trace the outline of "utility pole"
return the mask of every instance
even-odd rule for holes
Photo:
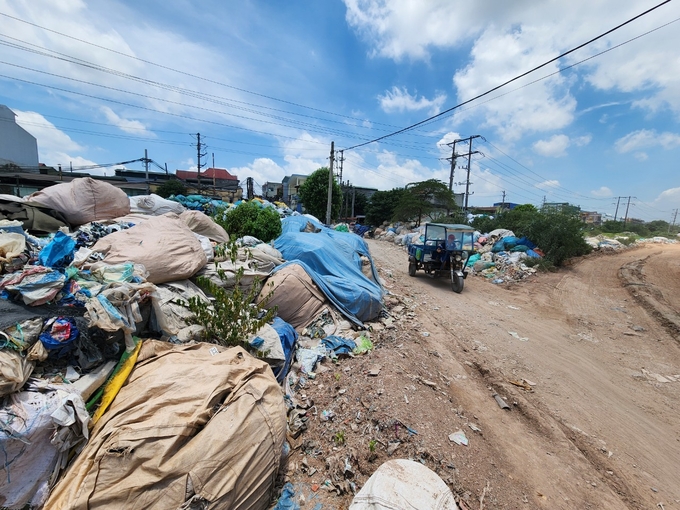
[[[629,207],[630,205],[631,196],[628,196],[627,199],[628,199],[625,216],[624,221],[624,228],[626,224],[627,223]]]
[[[334,177],[333,173],[334,161],[334,141],[331,142],[330,157],[329,177],[328,194],[327,204],[326,219],[326,225],[331,225],[332,196]]]
[[[145,150],[145,155],[144,159],[145,167],[146,192],[147,196],[148,195],[150,194],[149,175],[149,165],[148,152],[146,148]]]
[[[355,203],[356,191],[354,186],[352,185],[351,184],[352,196],[352,204],[351,217],[355,217]],[[677,211],[676,209],[676,213],[677,215]]]
[[[250,200],[254,197],[254,192],[253,179],[252,177],[248,177],[246,187],[247,185],[247,199]]]
[[[472,141],[473,139],[481,137],[481,135],[474,135],[464,139],[459,139],[454,142],[463,142],[467,141],[469,145],[469,149],[467,154],[463,154],[462,156],[467,155],[468,158],[467,167],[466,188],[465,195],[464,209],[467,214],[468,210],[468,202],[470,193],[469,190],[470,184],[471,158],[472,154],[476,154],[480,151],[472,151]]]
[[[504,210],[505,200],[506,195],[506,191],[504,190],[503,189],[502,194],[501,211]]]
[[[340,163],[339,175],[338,177],[341,184],[343,181],[343,163],[345,159],[344,156],[344,149],[339,151],[340,152],[340,156],[338,160]]]
[[[668,232],[670,234],[671,227],[674,227],[676,219],[677,219],[678,212],[678,208],[676,208],[674,212],[674,215],[672,223],[669,225]]]
[[[457,141],[452,142],[447,144],[448,146],[452,146],[452,153],[451,158],[446,158],[451,162],[450,168],[449,191],[452,191],[452,189],[454,174],[456,158],[457,156],[455,152],[455,148]]]
[[[619,207],[620,199],[625,197],[617,197],[617,201],[615,215],[614,220],[616,223],[618,212]]]
[[[201,143],[201,137],[200,133],[197,133],[197,145],[196,143],[197,151],[197,180],[198,192],[200,195],[201,189],[201,171],[202,165],[201,161],[203,157],[205,157],[208,153],[201,152],[205,145]]]

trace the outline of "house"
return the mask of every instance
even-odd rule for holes
[[[283,184],[274,182],[266,182],[262,187],[262,197],[269,200],[281,200],[283,197]]]
[[[306,180],[310,176],[299,174],[293,174],[289,176],[285,176],[282,182],[282,200],[290,207],[294,209],[299,200],[298,195],[299,188]]]
[[[600,213],[588,211],[581,211],[579,215],[580,218],[584,223],[593,225],[598,226],[602,224],[602,214]]]
[[[22,168],[23,171],[29,171],[38,173],[39,160],[38,156],[37,139],[16,123],[16,114],[5,105],[0,105],[0,167],[7,165],[14,165]]]
[[[240,199],[243,195],[243,190],[239,185],[239,181],[237,177],[229,173],[226,169],[218,168],[209,168],[200,173],[194,171],[176,170],[176,177],[181,180],[186,184],[189,193],[210,194],[223,200],[232,202]]]

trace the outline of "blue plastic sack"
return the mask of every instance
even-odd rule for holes
[[[38,259],[40,265],[51,268],[64,267],[68,265],[72,262],[75,249],[76,243],[73,239],[62,232],[58,231],[50,242],[40,251]]]
[[[529,257],[534,258],[541,258],[541,256],[537,253],[534,251],[530,249],[531,250],[527,250],[526,253]]]
[[[336,355],[346,355],[352,352],[356,347],[356,343],[352,340],[332,335],[324,338],[322,340],[323,343],[329,351],[331,351]]]
[[[506,250],[510,250],[516,246],[519,242],[519,238],[512,236],[508,236],[501,239],[501,240],[505,249]]]
[[[66,317],[55,317],[47,321],[45,325],[44,331],[40,334],[39,338],[43,345],[48,351],[50,356],[60,358],[69,354],[73,349],[75,340],[80,335],[74,319]]]
[[[295,502],[294,497],[295,497],[295,493],[293,485],[289,481],[284,485],[281,496],[273,510],[300,510],[299,504]]]

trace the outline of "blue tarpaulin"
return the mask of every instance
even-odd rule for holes
[[[274,272],[292,263],[300,264],[333,304],[354,323],[359,325],[378,316],[382,308],[382,288],[375,281],[379,281],[377,273],[373,265],[368,248],[364,240],[354,234],[334,231],[305,216],[293,216],[282,219],[283,234],[274,241],[274,245],[288,262],[276,268]],[[370,261],[374,282],[366,277],[361,270],[362,265],[361,256],[367,257]],[[318,233],[302,232],[308,222],[321,229]]]
[[[288,323],[279,317],[275,317],[273,320],[272,326],[279,336],[285,357],[285,365],[280,369],[274,371],[278,382],[282,383],[289,370],[293,358],[295,345],[298,335],[295,329]]]

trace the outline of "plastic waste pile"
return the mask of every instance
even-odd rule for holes
[[[125,507],[132,496],[145,508],[194,507],[225,504],[232,508],[268,508],[286,434],[297,437],[305,428],[307,404],[296,397],[321,360],[365,353],[373,348],[368,332],[358,330],[382,311],[382,290],[364,240],[350,233],[328,229],[309,217],[293,214],[284,219],[284,234],[271,245],[247,236],[241,239],[236,262],[224,259],[215,248],[230,239],[228,233],[203,212],[221,206],[198,195],[170,201],[154,195],[130,198],[108,183],[87,178],[53,186],[24,199],[0,197],[0,241],[0,446],[8,459],[0,469],[0,507],[9,509],[96,506]],[[243,341],[244,348],[201,343],[203,330],[185,304],[192,297],[210,306],[211,300],[196,283],[201,275],[225,285],[254,286],[257,279],[267,283],[256,300],[268,307],[278,306],[277,318]],[[161,451],[165,462],[162,469],[146,465]],[[126,481],[135,477],[134,495]],[[285,212],[280,204],[261,203]],[[254,390],[262,397],[249,398]]]

